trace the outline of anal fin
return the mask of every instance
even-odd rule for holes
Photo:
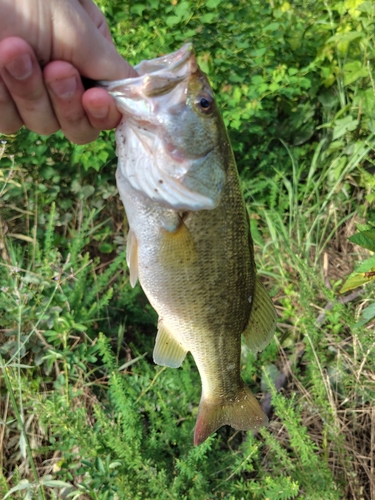
[[[154,362],[159,365],[167,366],[172,368],[176,368],[180,366],[184,360],[187,352],[169,330],[164,326],[163,322],[159,319],[158,330],[153,355]]]
[[[277,317],[274,305],[267,291],[261,282],[260,282],[258,277],[256,277],[253,297],[248,299],[252,301],[252,306],[248,324],[245,330],[242,334],[247,345],[252,352],[256,353],[262,351],[269,343],[275,331],[276,327]]]
[[[130,285],[134,288],[137,282],[138,276],[138,244],[136,236],[133,230],[130,229],[128,233],[127,239],[126,254],[126,259],[130,274]]]

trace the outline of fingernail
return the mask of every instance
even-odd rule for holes
[[[33,66],[31,58],[29,54],[24,54],[24,55],[14,60],[6,65],[7,70],[14,79],[21,80],[25,80],[30,76],[32,72]]]
[[[78,85],[77,84],[77,80],[75,76],[72,76],[67,78],[55,81],[50,83],[49,86],[53,92],[57,95],[57,97],[63,98],[67,98],[73,95],[77,89]]]
[[[106,117],[108,113],[108,107],[106,106],[102,106],[104,107],[92,107],[90,110],[90,114],[95,118],[102,119]]]

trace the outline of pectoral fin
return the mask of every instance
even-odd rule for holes
[[[164,326],[162,321],[159,319],[158,330],[153,355],[154,363],[161,365],[176,368],[180,366],[184,360],[187,352],[169,330]]]
[[[127,239],[126,254],[126,259],[130,274],[130,283],[133,288],[135,287],[138,277],[138,245],[136,236],[134,232],[130,229],[128,233]]]
[[[248,324],[244,332],[243,333],[244,339],[249,349],[255,353],[262,351],[269,343],[275,331],[277,318],[276,312],[272,301],[267,291],[257,277],[255,282],[254,295],[248,299],[252,302],[252,307]]]
[[[162,229],[163,233],[162,241],[160,247],[160,256],[163,261],[168,263],[168,266],[179,267],[193,264],[197,258],[197,254],[193,237],[185,224],[183,220],[181,220],[177,228],[173,231]]]

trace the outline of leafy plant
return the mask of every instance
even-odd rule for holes
[[[363,285],[371,283],[375,280],[375,254],[363,261],[347,279],[341,288],[339,293],[344,293]],[[375,229],[372,225],[368,224],[359,226],[360,231],[349,238],[350,241],[359,246],[372,252],[375,252]],[[361,316],[357,324],[357,327],[363,326],[371,321],[375,318],[375,304],[372,303],[362,310]]]

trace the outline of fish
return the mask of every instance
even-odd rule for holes
[[[139,76],[123,80],[101,83],[114,98],[123,117],[116,130],[117,187],[126,211],[129,228],[127,239],[127,261],[132,287],[139,281],[148,299],[158,315],[158,327],[153,356],[155,364],[175,368],[180,367],[189,351],[192,355],[201,377],[202,389],[194,435],[194,444],[199,445],[224,424],[239,430],[257,430],[268,422],[256,398],[241,377],[241,336],[254,354],[264,349],[274,334],[277,318],[272,300],[257,276],[248,212],[242,195],[239,177],[229,138],[207,77],[199,68],[192,44],[186,44],[176,52],[140,63],[135,68]]]

